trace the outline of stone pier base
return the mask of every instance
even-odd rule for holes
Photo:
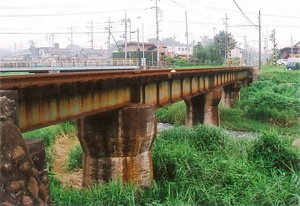
[[[97,183],[105,182],[110,180],[115,181],[119,179],[123,182],[131,182],[145,187],[150,186],[153,180],[153,172],[151,148],[156,134],[156,119],[154,113],[154,107],[145,105],[133,105],[122,109],[101,113],[96,115],[83,118],[78,121],[79,137],[84,153],[83,166],[83,186],[88,186]]]

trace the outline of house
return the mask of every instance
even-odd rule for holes
[[[109,57],[108,51],[106,50],[99,49],[95,49],[81,48],[75,52],[75,57],[78,59],[108,59]]]
[[[72,51],[70,49],[64,48],[59,48],[59,44],[55,43],[57,44],[54,44],[54,47],[41,47],[37,49],[37,58],[40,59],[46,59],[50,58],[57,59],[65,59],[72,58]]]
[[[285,47],[279,50],[279,59],[286,59],[290,57],[295,58],[300,56],[300,41],[291,47]]]
[[[127,42],[127,49],[126,47],[127,54],[127,58],[142,58],[143,54],[144,54],[146,61],[147,62],[151,62],[150,65],[152,65],[154,64],[152,63],[157,61],[157,45],[153,43],[144,42],[144,53],[143,50],[143,42]],[[123,45],[120,45],[122,51],[120,52],[114,52],[113,54],[113,58],[124,58],[125,52],[125,44],[121,44]],[[160,60],[162,60],[162,56],[164,56],[165,55],[167,51],[166,49],[167,47],[163,45],[160,45],[159,51],[160,55]],[[140,50],[140,52],[138,52],[138,47]]]
[[[193,47],[189,46],[190,47],[182,46],[168,46],[167,49],[166,56],[176,57],[181,58],[187,58],[188,55],[191,56],[193,55]]]
[[[143,42],[128,42],[127,45],[127,50],[128,52],[133,51],[137,51],[139,47],[142,52],[143,46],[144,46],[145,51],[156,51],[156,47],[157,47],[155,44],[151,43],[146,43],[146,41],[143,45]],[[125,49],[125,44],[122,44],[121,47],[124,52]]]
[[[37,55],[38,59],[54,59],[58,60],[75,59],[73,58],[80,59],[104,59],[108,58],[108,51],[100,49],[95,49],[83,48],[77,47],[79,48],[73,48],[69,47],[65,48],[59,48],[59,44],[55,44],[54,47],[41,47],[37,49]]]

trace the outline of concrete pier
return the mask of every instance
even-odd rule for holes
[[[199,95],[196,96],[185,100],[186,106],[186,119],[185,123],[187,127],[191,127],[194,125],[201,123],[201,124],[214,125],[219,126],[220,122],[218,106],[221,99],[221,89],[217,89],[207,93]]]
[[[130,182],[145,187],[150,186],[153,180],[153,172],[151,148],[156,134],[156,119],[154,115],[154,107],[145,105],[133,105],[120,109],[102,113],[83,118],[78,121],[79,137],[84,153],[83,162],[83,186],[88,186],[92,184],[104,182],[111,180],[115,181],[119,179],[123,182]]]

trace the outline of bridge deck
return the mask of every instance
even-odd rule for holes
[[[197,95],[234,82],[252,78],[252,68],[248,67],[236,68],[228,68],[192,69],[177,69],[175,73],[168,69],[138,70],[115,71],[85,72],[59,73],[27,75],[0,76],[0,90],[16,90],[18,94],[18,107],[19,127],[22,131],[26,131],[52,124],[81,117],[95,113],[125,106],[134,103],[153,105],[158,107]]]

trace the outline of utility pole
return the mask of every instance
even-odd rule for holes
[[[225,19],[221,19],[225,21],[223,22],[225,25],[225,62],[227,62],[228,52],[228,21],[227,12],[225,15]]]
[[[291,56],[292,58],[293,50],[293,39],[291,35]]]
[[[123,58],[127,59],[127,26],[128,18],[127,20],[126,9],[125,12],[125,19],[120,20],[123,22],[124,22],[125,26],[125,32],[123,36],[125,40],[125,51],[124,54],[125,52],[125,57]]]
[[[188,43],[189,45],[188,36],[189,36],[188,31],[187,16],[187,11],[185,11],[185,15],[186,25],[186,31],[185,35],[186,37],[186,41],[187,55],[187,59],[189,59],[189,48]]]
[[[68,28],[70,29],[70,36],[69,40],[71,41],[71,49],[73,49],[73,27]]]
[[[131,30],[132,32],[131,27],[131,21],[129,17],[128,21],[129,25],[129,42],[131,42],[132,41],[131,34],[132,33]]]
[[[261,68],[261,14],[259,9],[258,23],[259,21],[259,71]]]
[[[138,49],[137,53],[138,51],[138,63],[140,70],[141,68],[141,61],[140,52],[140,48],[139,33],[139,27],[137,27],[137,37]]]
[[[248,56],[247,52],[248,54],[247,49],[247,38],[246,33],[244,37],[243,35],[244,39],[244,48],[245,62],[245,66],[247,66],[248,62],[248,57],[246,56]]]
[[[52,47],[54,47],[54,40],[55,34],[53,33],[51,34],[52,42]]]
[[[108,30],[108,56],[110,60],[111,57],[110,44],[111,44],[110,42],[111,30],[112,26],[111,25],[112,22],[110,20],[110,16],[108,19],[108,22],[105,23],[108,23],[108,27],[105,29]]]
[[[160,52],[159,37],[159,26],[158,15],[158,11],[157,0],[155,0],[155,4],[156,16],[156,31],[157,47],[157,67],[160,67]]]
[[[231,33],[229,34],[228,35],[228,65],[229,67],[232,66],[231,50],[231,46],[232,42],[231,43],[232,37]]]
[[[142,37],[143,45],[142,43],[143,52],[142,50],[143,65],[143,69],[146,69],[146,65],[145,52],[145,48],[144,33],[144,22],[142,17],[139,17],[137,18],[142,20]]]
[[[92,21],[87,23],[90,23],[90,26],[86,27],[91,29],[91,34],[90,32],[91,36],[91,41],[90,39],[91,44],[91,48],[94,49],[94,45],[93,34],[93,21],[91,20]]]

